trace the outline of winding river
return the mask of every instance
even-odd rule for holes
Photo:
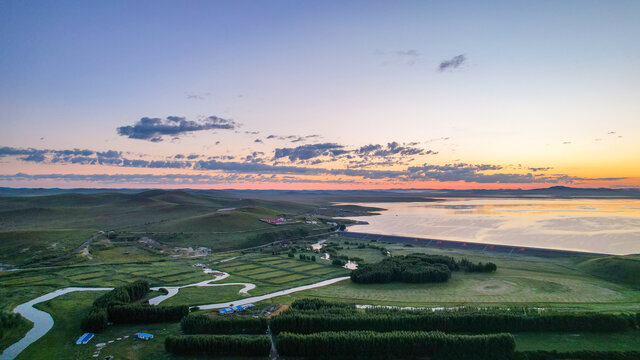
[[[34,323],[33,328],[21,339],[4,350],[0,356],[0,360],[10,360],[14,359],[25,349],[30,345],[42,337],[53,327],[54,321],[50,314],[34,308],[34,305],[47,301],[68,293],[79,291],[108,291],[114,288],[95,288],[69,287],[54,291],[17,306],[13,311],[21,315],[30,321]],[[268,294],[247,298],[225,303],[210,304],[198,305],[199,308],[205,310],[222,308],[234,305],[241,305],[260,301],[297,292],[329,285],[348,279],[350,277],[342,277],[322,281],[316,283],[278,291]],[[151,290],[167,289],[168,293],[164,295],[157,296],[149,300],[150,305],[158,305],[163,301],[177,294],[181,288],[190,287],[223,286],[241,285],[244,287],[238,292],[241,294],[246,294],[251,290],[255,288],[256,284],[246,283],[234,283],[212,284],[210,283],[222,280],[230,276],[228,273],[221,272],[215,278],[197,283],[180,286],[168,286],[151,288]]]

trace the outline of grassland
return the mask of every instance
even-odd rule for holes
[[[628,351],[632,350],[636,351],[640,351],[640,331],[631,331],[633,332],[613,333],[607,334],[597,333],[520,333],[514,334],[517,346],[517,350],[522,351],[539,350],[574,351],[578,349],[584,350],[601,351]]]
[[[27,197],[0,197],[0,262],[20,267],[42,265],[44,260],[51,260],[74,250],[99,231],[108,231],[111,238],[132,241],[145,237],[155,240],[165,247],[207,247],[215,251],[231,250],[256,246],[297,234],[324,233],[331,227],[322,223],[308,224],[301,220],[317,208],[316,204],[293,203],[274,200],[256,200],[237,198],[228,194],[219,197],[182,191],[153,190],[136,193],[61,194],[54,195]],[[297,223],[275,227],[258,220],[282,215],[295,219]]]
[[[129,325],[110,326],[106,331],[96,335],[89,344],[80,346],[75,344],[75,340],[81,335],[79,328],[80,320],[91,304],[102,293],[71,293],[38,305],[36,307],[51,314],[55,321],[53,329],[46,335],[20,354],[17,359],[87,359],[92,357],[96,350],[96,344],[115,340],[104,349],[100,352],[101,358],[107,355],[112,355],[119,359],[166,359],[170,357],[164,351],[163,343],[165,336],[179,332],[179,323],[165,323],[133,326]],[[133,334],[137,332],[146,332],[153,333],[156,337],[151,341],[146,342],[134,339]],[[129,335],[127,339],[122,338]]]
[[[586,261],[592,261],[590,257],[575,257],[565,256],[549,258],[517,256],[419,247],[408,247],[401,244],[377,244],[385,247],[395,255],[419,252],[448,255],[458,258],[465,257],[472,261],[490,261],[498,264],[498,272],[491,274],[456,272],[447,283],[407,284],[396,283],[380,284],[358,284],[348,281],[291,295],[278,301],[289,302],[296,298],[315,297],[331,300],[370,304],[413,306],[503,305],[586,309],[615,311],[626,310],[640,310],[640,291],[632,286],[607,281],[584,271],[581,265]],[[381,252],[373,249],[358,249],[353,240],[339,240],[339,245],[345,248],[338,253],[365,258],[371,262],[381,258]]]
[[[307,249],[312,240],[295,240],[292,244],[298,249],[293,258],[286,255],[290,248],[268,247],[244,251],[237,250],[269,243],[262,234],[286,231],[326,232],[329,226],[301,223],[278,228],[261,222],[259,218],[284,214],[300,220],[307,214],[325,211],[333,214],[375,211],[377,209],[332,206],[313,201],[306,204],[270,199],[252,200],[184,192],[148,191],[143,193],[67,194],[28,198],[0,198],[0,262],[18,265],[24,270],[12,272],[0,272],[0,309],[10,310],[19,304],[57,289],[71,286],[88,287],[118,286],[138,278],[148,280],[152,286],[176,286],[196,283],[213,277],[192,265],[200,263],[232,275],[217,283],[251,283],[257,286],[246,295],[239,294],[240,286],[184,288],[160,305],[195,305],[231,301],[347,275],[349,271],[333,265]],[[455,272],[447,283],[416,284],[396,283],[363,285],[345,281],[328,286],[271,299],[257,305],[287,304],[298,298],[312,297],[351,303],[429,307],[452,306],[516,306],[620,312],[640,310],[639,258],[575,256],[537,257],[430,248],[338,238],[328,239],[339,247],[338,255],[363,259],[366,263],[374,263],[386,257],[380,249],[362,245],[382,246],[394,255],[423,252],[498,264],[498,271],[492,274]],[[72,293],[37,306],[52,314],[56,322],[52,331],[20,355],[19,359],[62,358],[91,358],[96,344],[145,330],[157,336],[152,342],[142,342],[131,339],[115,341],[100,356],[115,355],[117,359],[175,359],[162,348],[163,337],[179,333],[178,324],[160,324],[140,326],[111,326],[91,342],[92,346],[76,346],[74,341],[80,335],[79,320],[98,293]],[[612,335],[574,334],[516,334],[518,350],[551,349],[563,351],[577,348],[602,350],[619,349],[640,350],[638,332]],[[97,238],[87,252],[51,262],[46,258],[57,258],[76,249],[99,230],[114,230],[114,236]],[[211,255],[193,258],[171,256],[173,247],[193,247],[206,246],[214,250]],[[316,255],[316,262],[298,260],[298,254]],[[142,236],[159,242],[151,246],[138,242]],[[28,331],[28,323],[13,336]],[[3,341],[0,346],[7,346],[11,341]]]

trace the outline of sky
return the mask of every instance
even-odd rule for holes
[[[34,1],[0,1],[0,187],[220,188],[261,189],[386,189],[390,188],[457,189],[533,188],[558,185],[582,187],[640,187],[640,1],[320,1]]]

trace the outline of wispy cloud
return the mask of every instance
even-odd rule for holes
[[[170,116],[164,119],[144,117],[133,125],[118,127],[117,131],[119,135],[134,139],[146,140],[154,142],[162,141],[164,136],[178,137],[184,134],[197,131],[221,129],[228,130],[234,130],[238,125],[232,120],[225,119],[214,116],[210,116],[198,121],[192,121],[188,120],[184,117]]]
[[[442,61],[439,65],[438,69],[440,70],[438,71],[443,71],[456,69],[462,66],[467,60],[466,56],[463,54],[454,57],[450,59]]]
[[[191,93],[187,94],[187,99],[194,100],[204,100],[212,95],[208,92],[205,93]]]

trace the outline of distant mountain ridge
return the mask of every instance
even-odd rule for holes
[[[72,189],[50,188],[18,188],[0,187],[0,197],[21,196],[39,196],[74,193],[81,194],[115,193],[132,194],[153,191],[181,191],[189,193],[199,193],[211,196],[227,196],[249,198],[292,197],[307,196],[331,199],[335,197],[339,201],[347,202],[362,201],[371,201],[375,198],[384,195],[382,201],[427,201],[431,198],[446,197],[514,197],[533,198],[537,197],[560,198],[617,198],[640,199],[640,188],[584,188],[561,186],[553,186],[551,187],[524,190],[520,189],[499,189],[495,190],[479,189],[464,190],[448,189],[400,189],[378,190],[243,190],[225,189],[221,190],[183,189],[170,190],[153,188],[140,189],[76,188]]]

